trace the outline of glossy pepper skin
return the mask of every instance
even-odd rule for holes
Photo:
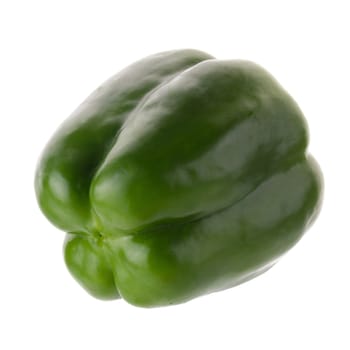
[[[101,299],[123,298],[136,306],[151,307],[181,303],[201,295],[235,286],[260,274],[268,269],[298,241],[318,214],[322,195],[322,175],[315,161],[306,151],[308,140],[306,122],[296,103],[268,72],[254,63],[237,60],[218,60],[207,54],[196,50],[179,50],[160,53],[138,61],[117,74],[96,90],[61,126],[48,143],[39,162],[35,178],[35,186],[38,202],[45,216],[59,228],[67,232],[64,248],[64,258],[69,271],[90,294]]]

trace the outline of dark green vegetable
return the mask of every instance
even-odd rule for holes
[[[135,63],[110,79],[90,96],[59,129],[48,144],[38,165],[35,182],[36,193],[41,209],[51,222],[68,233],[64,248],[65,261],[72,275],[95,297],[103,299],[123,298],[133,304],[147,307],[180,303],[204,294],[231,287],[257,276],[269,268],[298,241],[317,215],[320,205],[322,189],[322,175],[316,163],[306,152],[308,137],[305,119],[297,105],[269,73],[254,63],[236,60],[220,61],[203,52],[192,50],[179,50],[153,55]]]

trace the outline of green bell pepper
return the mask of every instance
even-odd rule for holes
[[[306,151],[308,140],[306,121],[296,103],[268,72],[252,62],[237,60],[218,60],[207,54],[196,50],[180,50],[160,53],[138,61],[114,76],[89,96],[51,138],[40,159],[35,176],[35,190],[40,207],[48,219],[67,234],[64,246],[64,258],[69,271],[90,294],[101,299],[123,298],[131,304],[147,307],[181,303],[201,295],[235,286],[266,271],[299,240],[319,212],[323,185],[321,172],[316,162]]]

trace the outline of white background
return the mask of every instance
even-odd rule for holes
[[[350,139],[349,135],[350,25],[347,1],[144,1],[4,1],[0,4],[0,56],[1,180],[0,301],[0,349],[185,349],[350,349],[350,295],[349,164]],[[206,51],[219,58],[240,58],[255,61],[270,71],[297,101],[308,119],[311,137],[310,149],[323,169],[326,187],[322,212],[315,224],[293,250],[266,274],[236,288],[196,299],[183,305],[154,309],[141,309],[128,305],[125,301],[103,302],[94,299],[84,292],[67,272],[62,257],[62,245],[64,234],[52,226],[39,211],[34,194],[33,179],[36,162],[46,142],[57,127],[86,96],[106,79],[135,60],[156,52],[178,48],[194,48]]]

